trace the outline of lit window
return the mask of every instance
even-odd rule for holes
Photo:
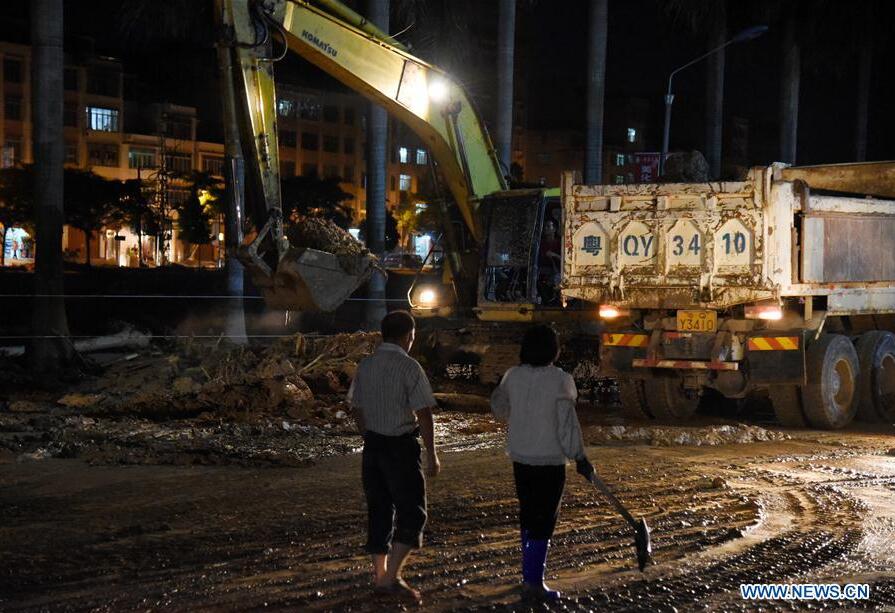
[[[623,154],[616,154],[616,165],[619,166],[624,166],[625,164],[625,155]]]
[[[87,125],[88,129],[97,131],[118,132],[118,119],[119,113],[117,109],[97,107],[86,107],[87,121]]]
[[[143,168],[156,168],[156,153],[154,149],[148,148],[142,148],[130,147],[128,154],[128,165],[130,169]]]
[[[637,136],[637,132],[635,128],[627,128],[627,142],[632,143],[636,142]]]
[[[615,178],[615,183],[618,184],[624,184],[625,182],[625,176],[623,175],[616,175]]]
[[[299,99],[298,104],[300,118],[304,120],[317,121],[320,119],[321,109],[322,108],[320,103],[316,97],[306,96]]]
[[[412,177],[409,175],[405,174],[401,174],[399,178],[399,191],[411,191]]]
[[[400,163],[404,164],[408,163],[408,149],[405,147],[399,147],[398,154]]]
[[[427,165],[427,154],[426,150],[422,149],[416,149],[416,165]]]
[[[296,113],[296,104],[294,100],[286,99],[279,99],[277,102],[277,112],[279,116],[284,117],[294,117]]]
[[[22,140],[19,138],[6,138],[3,145],[2,154],[2,161],[0,161],[0,165],[4,168],[9,168],[17,165],[22,162]]]

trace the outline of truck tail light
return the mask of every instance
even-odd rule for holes
[[[746,319],[758,319],[770,321],[780,321],[783,317],[783,309],[778,305],[752,305],[745,307],[745,315]]]
[[[629,310],[620,308],[613,305],[608,305],[604,304],[599,306],[599,317],[602,319],[612,319],[629,314]]]

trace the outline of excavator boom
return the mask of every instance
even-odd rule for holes
[[[353,267],[352,274],[339,274],[339,261],[323,252],[297,252],[289,246],[283,231],[276,121],[276,98],[273,70],[274,52],[283,57],[289,49],[388,111],[414,131],[429,148],[473,238],[483,240],[477,207],[483,197],[507,188],[494,147],[475,108],[461,86],[446,73],[413,56],[392,39],[336,0],[317,0],[317,6],[303,0],[215,0],[224,46],[231,72],[224,80],[231,83],[234,103],[230,105],[240,127],[239,135],[228,135],[228,139],[239,138],[246,163],[247,186],[256,206],[248,208],[259,234],[241,249],[241,256],[272,305],[282,308],[332,310],[369,276],[373,262]],[[316,285],[321,278],[329,281],[325,296]]]

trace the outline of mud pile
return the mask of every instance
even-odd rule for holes
[[[165,353],[157,352],[112,366],[99,378],[58,399],[57,404],[85,413],[124,414],[154,418],[203,416],[224,419],[245,419],[261,415],[287,417],[309,425],[321,425],[347,419],[347,410],[342,401],[360,359],[371,353],[379,341],[379,335],[371,332],[325,336],[295,335],[267,347],[246,347],[218,346],[189,342],[173,346]]]

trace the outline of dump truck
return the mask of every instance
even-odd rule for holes
[[[599,374],[616,379],[625,413],[639,418],[681,422],[692,416],[707,389],[733,400],[766,392],[781,425],[841,429],[854,419],[895,423],[895,200],[895,162],[795,167],[778,164],[751,169],[744,181],[623,185],[584,185],[576,173],[565,172],[562,185],[563,227],[563,298],[567,303],[585,302],[599,313],[602,323]]]

